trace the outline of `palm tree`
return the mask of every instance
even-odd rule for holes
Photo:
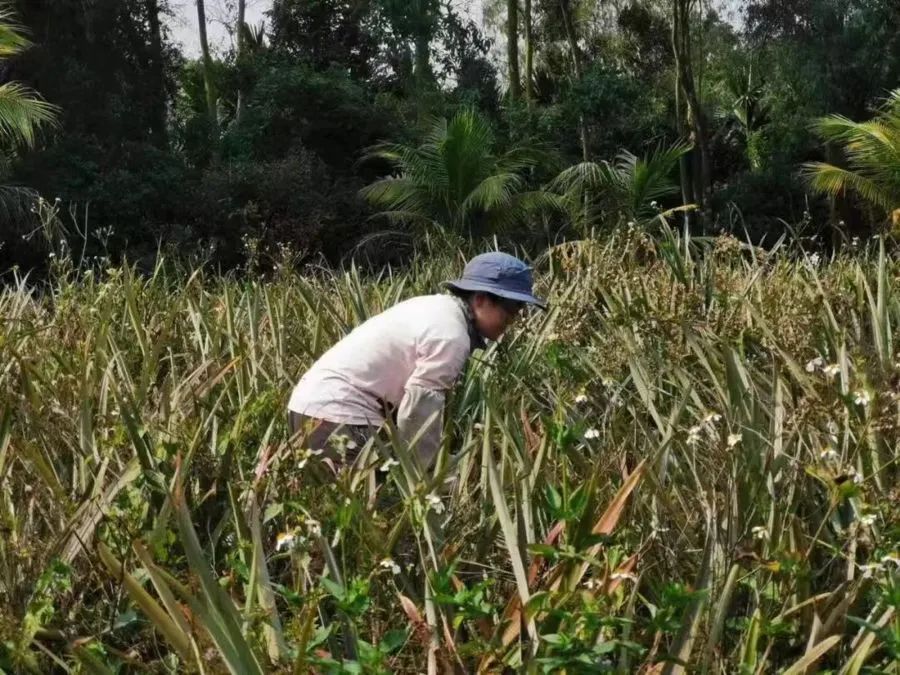
[[[396,174],[379,180],[362,189],[360,195],[381,212],[377,215],[408,226],[436,225],[441,229],[463,234],[495,232],[518,221],[528,210],[549,203],[549,196],[539,191],[527,191],[524,173],[539,163],[541,153],[532,149],[516,148],[502,154],[495,154],[495,140],[490,124],[473,110],[462,110],[451,119],[439,118],[431,120],[422,143],[417,146],[387,143],[376,146],[368,152],[363,161],[377,159],[389,162]]]
[[[33,91],[20,83],[12,81],[0,84],[0,179],[2,179],[16,150],[21,147],[31,147],[35,144],[37,130],[42,126],[54,124],[58,108],[43,100]],[[0,184],[0,220],[14,224],[21,224],[26,217],[36,195],[32,190]],[[0,5],[0,61],[16,56],[30,46],[22,28],[16,23],[12,11]]]
[[[752,171],[758,171],[762,168],[764,159],[759,147],[760,135],[760,128],[765,124],[770,108],[766,83],[760,76],[757,64],[752,59],[727,69],[720,85],[723,96],[728,102],[730,109],[719,114],[720,118],[733,117],[744,140],[748,161]]]
[[[18,82],[7,82],[0,85],[0,147],[4,152],[21,145],[33,146],[37,129],[41,126],[51,124],[55,119],[57,108],[41,99],[35,92]],[[0,6],[0,60],[4,60],[19,54],[31,45],[24,36],[22,28],[16,23],[10,9]]]
[[[856,122],[839,115],[826,116],[815,123],[814,129],[825,140],[842,146],[848,163],[848,168],[839,167],[828,163],[812,162],[804,164],[804,174],[814,190],[834,197],[849,192],[855,193],[876,210],[892,216],[895,226],[900,226],[900,89],[895,89],[872,121]]]
[[[690,146],[682,142],[667,148],[661,147],[641,159],[624,149],[612,162],[582,162],[562,171],[546,188],[557,197],[558,203],[567,212],[572,223],[585,234],[601,224],[613,224],[629,221],[641,222],[660,215],[665,216],[688,207],[682,207],[663,212],[656,201],[679,192],[679,186],[673,175],[681,157],[690,150]]]

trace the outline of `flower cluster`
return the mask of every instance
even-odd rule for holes
[[[428,494],[425,498],[425,502],[428,509],[433,511],[438,514],[441,514],[444,510],[444,506],[443,502],[439,496],[432,492]]]
[[[715,426],[723,418],[720,414],[713,412],[707,412],[704,416],[699,424],[691,427],[688,431],[687,440],[687,444],[692,446],[699,443],[704,433],[711,435],[715,432]],[[735,445],[740,441],[739,437],[734,443]]]
[[[393,559],[388,557],[383,559],[379,563],[379,569],[386,571],[390,571],[391,574],[395,575],[399,575],[401,572],[401,568]]]

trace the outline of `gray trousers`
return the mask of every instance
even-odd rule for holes
[[[321,451],[323,457],[330,459],[337,465],[345,463],[349,464],[354,461],[371,437],[377,433],[377,429],[369,426],[342,425],[308,417],[293,411],[289,411],[289,428],[292,435],[304,430],[306,434],[303,438],[303,447],[316,451]],[[354,443],[355,447],[346,449],[343,457],[343,461],[337,448],[338,442],[332,438],[337,436],[344,436]]]

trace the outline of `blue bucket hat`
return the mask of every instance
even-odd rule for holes
[[[468,262],[460,279],[444,282],[445,286],[463,291],[482,292],[519,302],[531,304],[546,310],[547,302],[533,295],[533,279],[530,267],[514,256],[499,252],[490,252],[476,256]]]

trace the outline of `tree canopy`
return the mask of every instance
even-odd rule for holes
[[[523,246],[546,238],[604,231],[622,220],[640,219],[651,201],[672,215],[701,234],[727,230],[741,212],[741,227],[757,242],[802,223],[818,232],[877,229],[867,199],[890,211],[884,192],[844,190],[870,170],[890,175],[889,165],[862,170],[847,133],[884,122],[879,105],[900,82],[899,6],[888,0],[741,0],[735,16],[724,16],[695,0],[634,0],[610,5],[586,0],[485,2],[483,23],[454,2],[377,0],[274,0],[263,25],[238,25],[238,3],[227,4],[236,46],[193,57],[179,50],[167,28],[173,16],[167,0],[18,0],[1,15],[4,68],[0,89],[1,132],[8,140],[1,184],[29,189],[78,213],[79,231],[109,230],[103,240],[88,237],[89,255],[150,257],[162,242],[184,251],[205,251],[226,267],[241,262],[250,239],[269,251],[284,243],[307,256],[343,257],[359,241],[417,215],[448,231],[508,238]],[[37,264],[27,245],[12,242],[9,228],[4,238],[13,263]],[[463,125],[468,130],[458,149],[472,152],[473,164],[453,168],[454,141]],[[652,177],[652,198],[635,200],[642,170]],[[803,166],[820,168],[816,182],[803,179]],[[545,153],[523,160],[522,150],[539,148]],[[430,153],[444,153],[439,171]],[[446,182],[457,170],[464,183]],[[56,110],[58,125],[47,125]]]

